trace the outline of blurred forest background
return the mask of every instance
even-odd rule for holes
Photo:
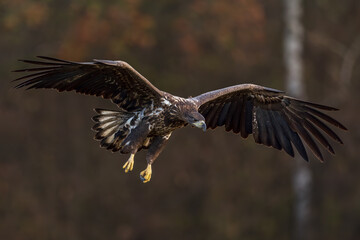
[[[206,91],[241,83],[249,82],[279,89],[285,89],[285,75],[283,55],[284,13],[283,1],[267,0],[174,0],[170,1],[120,0],[114,1],[86,0],[1,0],[0,5],[0,198],[0,239],[249,239],[289,239],[293,237],[294,225],[294,194],[292,183],[295,161],[284,153],[255,144],[252,137],[245,140],[220,128],[206,133],[196,129],[188,128],[175,132],[166,148],[154,164],[151,183],[143,184],[139,179],[139,172],[146,167],[144,152],[137,154],[133,173],[124,174],[122,166],[129,156],[112,153],[101,148],[93,139],[92,125],[93,107],[116,109],[109,101],[93,97],[45,90],[33,91],[15,90],[10,81],[20,75],[10,72],[25,65],[16,59],[45,55],[86,62],[94,58],[125,60],[162,90],[181,96],[194,96]],[[327,161],[321,164],[312,156],[309,168],[313,175],[309,239],[359,239],[360,235],[360,116],[359,112],[360,98],[360,0],[303,0],[304,46],[304,73],[307,99],[342,109],[331,114],[349,128],[348,132],[337,131],[345,143],[342,147],[334,144],[336,156],[326,155]]]

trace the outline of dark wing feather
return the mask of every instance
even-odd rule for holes
[[[246,138],[249,134],[253,134],[255,142],[281,150],[282,149],[291,156],[294,156],[293,145],[302,157],[308,161],[308,157],[303,142],[304,141],[314,154],[320,161],[324,160],[321,152],[319,148],[318,143],[334,155],[334,150],[324,135],[324,133],[336,141],[342,144],[341,140],[332,129],[329,128],[323,121],[336,127],[347,130],[342,124],[319,110],[328,111],[335,111],[335,108],[308,102],[285,96],[283,92],[273,89],[251,84],[243,84],[205,93],[192,99],[197,103],[200,112],[205,118],[209,128],[214,128],[225,125],[225,130],[240,133],[242,137]]]
[[[27,89],[38,88],[45,88],[56,89],[60,91],[75,91],[84,94],[97,96],[101,96],[106,99],[110,99],[120,107],[126,110],[131,111],[148,104],[159,101],[164,93],[155,87],[144,77],[128,64],[122,61],[96,60],[92,62],[74,62],[47,57],[40,56],[41,61],[27,60],[19,60],[34,65],[36,67],[17,70],[14,72],[29,72],[30,74],[17,78],[13,81],[21,81],[15,88],[27,87]]]

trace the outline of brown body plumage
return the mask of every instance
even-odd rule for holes
[[[161,152],[173,131],[189,124],[204,129],[225,126],[225,130],[238,133],[245,138],[252,133],[255,142],[276,148],[294,156],[293,145],[304,159],[309,160],[302,140],[307,144],[317,158],[323,162],[323,157],[319,148],[318,143],[330,152],[335,153],[324,133],[336,141],[342,144],[341,140],[333,130],[326,125],[327,123],[346,130],[342,124],[320,111],[333,111],[338,109],[326,106],[303,101],[286,96],[281,91],[252,84],[242,84],[205,93],[193,98],[181,98],[159,90],[128,64],[122,61],[96,60],[82,63],[67,61],[46,57],[39,57],[47,61],[21,60],[28,63],[42,66],[19,70],[15,72],[31,72],[31,74],[15,79],[23,81],[15,87],[40,88],[52,88],[61,91],[74,91],[85,94],[100,96],[106,99],[111,99],[120,109],[116,111],[96,109],[97,115],[93,119],[96,123],[93,128],[97,132],[95,138],[100,141],[101,146],[113,151],[132,154],[124,166],[126,172],[132,170],[135,153],[144,148],[148,149],[146,157],[148,167],[140,174],[144,183],[151,179],[151,165]]]

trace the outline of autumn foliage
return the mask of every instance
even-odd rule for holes
[[[25,91],[13,90],[10,81],[18,76],[10,70],[24,66],[15,59],[32,58],[37,55],[46,55],[87,62],[93,58],[126,60],[159,88],[181,96],[189,96],[222,87],[249,82],[283,90],[284,69],[282,53],[283,22],[282,1],[260,0],[160,0],[156,1],[134,0],[108,1],[13,0],[0,2],[0,47],[1,51],[0,112],[0,239],[292,239],[293,195],[290,182],[294,163],[285,153],[254,144],[252,136],[245,140],[219,129],[205,133],[189,128],[174,133],[167,147],[154,164],[153,177],[149,184],[141,184],[138,174],[146,166],[143,153],[136,155],[134,172],[125,174],[121,167],[128,157],[100,149],[92,137],[92,107],[117,108],[103,99],[77,95],[73,93],[58,94],[54,91]],[[309,100],[340,108],[342,112],[333,114],[351,130],[341,135],[346,145],[335,148],[336,156],[325,156],[329,160],[324,164],[310,162],[314,178],[311,224],[311,239],[357,239],[359,235],[360,204],[359,120],[358,107],[360,103],[358,94],[360,73],[359,60],[354,53],[354,66],[347,84],[343,84],[340,73],[346,54],[356,42],[360,28],[360,2],[355,0],[334,1],[306,0],[304,16],[305,32],[305,75]]]

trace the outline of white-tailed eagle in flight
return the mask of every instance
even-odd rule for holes
[[[162,151],[172,132],[189,124],[205,130],[223,126],[225,130],[240,134],[244,138],[252,134],[255,142],[284,151],[294,158],[294,146],[304,160],[309,161],[303,142],[310,148],[313,153],[320,161],[324,160],[319,146],[323,146],[329,152],[334,154],[334,150],[324,135],[328,136],[337,142],[343,144],[338,136],[328,125],[332,125],[346,131],[345,126],[322,111],[335,111],[335,108],[304,101],[287,96],[281,91],[252,84],[241,84],[205,93],[195,97],[184,98],[176,96],[158,89],[127,63],[123,61],[95,60],[91,62],[75,62],[40,56],[41,61],[25,60],[20,61],[34,65],[33,67],[14,71],[30,73],[15,80],[20,82],[15,88],[27,87],[27,89],[40,88],[56,89],[61,92],[73,90],[80,93],[97,96],[109,99],[118,106],[117,110],[94,109],[99,114],[93,117],[95,124],[93,128],[96,132],[95,138],[100,141],[100,145],[111,151],[131,155],[123,167],[127,173],[133,169],[135,154],[142,149],[147,149],[146,159],[148,167],[140,173],[140,178],[144,183],[150,180],[152,172],[152,164]]]

